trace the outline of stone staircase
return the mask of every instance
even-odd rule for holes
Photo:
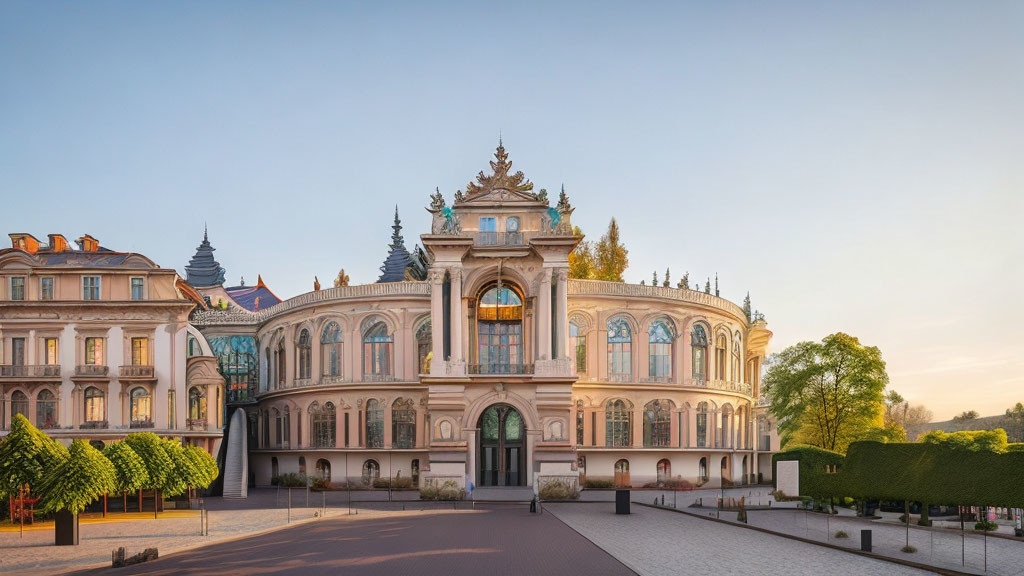
[[[230,420],[228,432],[228,444],[224,461],[223,498],[247,498],[248,474],[247,439],[247,418],[244,410],[240,408],[235,410]]]

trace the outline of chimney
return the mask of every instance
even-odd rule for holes
[[[57,253],[67,251],[69,247],[67,239],[62,234],[48,234],[49,242],[49,251]]]
[[[13,233],[8,235],[12,242],[12,248],[21,250],[34,255],[39,249],[39,242],[35,237],[30,234],[22,233]]]
[[[91,236],[87,234],[85,234],[76,241],[82,251],[87,252],[97,252],[99,247],[98,240]]]

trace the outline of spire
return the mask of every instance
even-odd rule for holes
[[[744,299],[743,304],[743,310],[748,320],[748,322],[752,320],[752,314],[750,294],[748,291]]]
[[[396,282],[406,280],[406,269],[412,262],[412,258],[405,246],[403,237],[401,233],[402,228],[397,207],[396,205],[394,221],[392,226],[393,232],[388,255],[380,269],[382,273],[377,282]]]
[[[204,223],[204,237],[186,268],[186,282],[195,287],[206,287],[223,285],[225,281],[225,271],[216,260],[213,254],[215,250],[210,243],[208,237],[208,229]]]
[[[716,271],[715,280],[715,293],[716,297],[720,296],[719,291],[719,284],[718,275]]]

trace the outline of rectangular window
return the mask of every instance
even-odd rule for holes
[[[53,300],[54,296],[54,279],[51,277],[45,277],[40,279],[40,300]]]
[[[144,291],[143,293],[144,283],[143,278],[139,277],[134,277],[130,279],[131,293],[131,300],[144,300]]]
[[[83,290],[83,300],[99,300],[101,292],[101,280],[99,276],[83,276],[82,280]]]
[[[10,281],[10,300],[25,300],[25,277],[12,277]]]
[[[497,236],[496,217],[482,217],[479,219],[480,231],[480,243],[490,245],[497,244]]]
[[[103,365],[104,342],[103,338],[94,337],[90,338],[86,338],[85,347],[85,364],[92,365]]]
[[[58,338],[44,338],[45,352],[45,364],[50,365],[54,365],[59,364],[59,357]]]
[[[344,415],[344,441],[345,447],[349,447],[350,443],[349,420],[349,414],[347,411]]]
[[[12,338],[12,353],[11,364],[17,366],[23,366],[25,361],[25,338]]]
[[[148,338],[132,338],[132,365],[138,366],[147,365],[149,364],[148,342]]]

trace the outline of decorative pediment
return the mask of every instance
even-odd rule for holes
[[[477,175],[476,182],[469,183],[464,194],[460,192],[456,194],[456,202],[472,202],[476,200],[491,201],[544,201],[537,194],[533,193],[533,183],[529,181],[521,171],[511,173],[512,164],[508,159],[508,155],[500,141],[495,153],[495,160],[489,163],[493,174],[487,175],[482,171]]]

